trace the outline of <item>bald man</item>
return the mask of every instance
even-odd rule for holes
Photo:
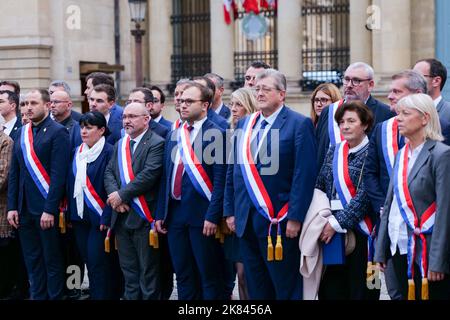
[[[116,143],[114,153],[107,167],[105,174],[105,186],[108,196],[107,202],[113,209],[111,227],[115,230],[117,239],[120,264],[125,280],[124,300],[154,300],[161,299],[160,260],[160,250],[149,246],[149,237],[154,209],[156,204],[156,195],[163,167],[164,139],[149,129],[150,116],[144,104],[138,103],[130,103],[125,109],[123,115],[123,126],[127,134]],[[135,179],[126,179],[132,175]]]
[[[71,144],[70,149],[72,149],[78,146],[82,143],[81,138],[79,125],[73,117],[71,112],[72,110],[73,103],[69,93],[61,90],[57,90],[52,93],[50,99],[50,112],[53,116],[54,120],[62,125],[68,130],[70,137]]]

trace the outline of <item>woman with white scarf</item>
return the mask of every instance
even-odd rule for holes
[[[106,119],[101,113],[95,111],[83,114],[79,122],[81,129],[82,144],[76,148],[68,180],[68,187],[70,219],[72,223],[77,243],[83,260],[87,266],[89,278],[91,300],[111,299],[110,276],[110,265],[105,249],[105,240],[107,236],[111,213],[111,207],[106,204],[107,196],[104,186],[104,172],[113,152],[113,146],[105,142],[105,136],[109,134]]]

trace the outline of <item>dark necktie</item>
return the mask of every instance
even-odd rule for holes
[[[176,171],[174,182],[173,196],[177,199],[180,199],[181,195],[182,179],[184,168],[184,166],[180,155],[180,158]],[[187,128],[190,133],[193,130],[193,126],[188,126]]]
[[[133,148],[136,142],[137,141],[135,141],[131,139],[130,140],[129,145],[130,143],[130,151],[132,156],[134,152],[134,148]]]

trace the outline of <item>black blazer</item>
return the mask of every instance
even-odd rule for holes
[[[108,195],[116,191],[118,191],[123,202],[130,204],[132,199],[143,194],[154,218],[154,209],[156,205],[157,192],[162,172],[163,164],[164,146],[165,140],[151,130],[147,130],[135,150],[132,156],[132,166],[135,177],[133,181],[126,185],[122,186],[118,164],[118,144],[115,145],[113,155],[106,168],[104,180],[105,188]],[[132,229],[137,229],[149,223],[144,220],[131,208],[129,212],[125,214],[118,213],[113,210],[111,220],[111,227],[113,228],[119,216],[125,220],[125,227]]]

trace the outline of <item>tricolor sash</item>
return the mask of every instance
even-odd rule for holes
[[[288,210],[288,204],[287,202],[276,215],[275,213],[272,202],[254,162],[251,150],[251,144],[252,132],[260,114],[260,112],[256,112],[245,118],[243,134],[238,145],[239,151],[238,149],[239,162],[246,188],[251,200],[257,211],[261,215],[270,222],[268,233],[268,259],[270,262],[274,258],[270,255],[270,251],[269,247],[272,248],[271,235],[271,231],[272,225],[277,225],[277,248],[278,246],[278,241],[281,247],[281,239],[280,222],[287,218]],[[276,256],[274,260],[281,260],[282,258],[278,259]]]
[[[344,140],[344,141],[335,146],[333,161],[333,179],[336,190],[339,196],[339,199],[343,207],[346,208],[350,202],[357,194],[357,187],[355,187],[351,179],[348,168],[348,161],[349,147],[348,142]],[[372,234],[374,226],[369,216],[367,215],[359,222],[358,227],[359,231],[366,235],[368,238],[368,261],[372,263],[374,255],[374,239]]]
[[[121,131],[121,138],[123,138],[126,134],[126,132],[124,128],[122,128]]]
[[[83,188],[84,199],[86,203],[89,208],[100,216],[102,216],[104,207],[106,206],[104,202],[98,194],[94,188],[89,178],[86,173],[86,188]],[[74,176],[77,177],[77,166],[76,157],[75,155],[72,166]],[[83,148],[83,143],[77,148],[76,153],[81,153]]]
[[[181,119],[177,119],[172,125],[172,131],[177,129],[181,126],[182,122]]]
[[[130,137],[131,136],[127,135],[118,141],[118,164],[120,175],[122,185],[126,185],[135,179],[134,173],[132,167],[132,162],[130,146]],[[153,223],[153,219],[151,213],[144,196],[142,195],[132,199],[131,203],[131,207],[140,215],[142,219],[146,220],[151,223]]]
[[[195,189],[205,198],[209,201],[211,201],[211,198],[213,189],[213,185],[205,170],[196,156],[192,146],[190,138],[190,134],[187,123],[182,126],[178,136],[178,147],[183,164],[186,171]]]
[[[328,119],[328,130],[330,142],[330,146],[333,146],[339,143],[344,140],[343,136],[341,134],[339,126],[335,119],[335,114],[338,108],[342,106],[344,102],[344,100],[340,100],[335,102],[329,106]]]
[[[387,170],[390,177],[395,164],[395,158],[398,152],[399,148],[399,142],[398,123],[395,117],[392,118],[387,120],[382,123],[382,129],[381,133],[382,137],[382,147],[383,155],[385,162]]]
[[[413,281],[414,277],[414,266],[416,241],[418,240],[422,242],[422,248],[419,266],[423,281],[427,279],[428,265],[427,257],[426,234],[432,234],[436,212],[436,204],[434,201],[428,209],[424,212],[419,221],[419,219],[410,194],[408,184],[408,154],[409,146],[407,143],[398,153],[397,161],[394,168],[394,193],[402,217],[409,229],[413,231],[409,237],[408,242],[407,254],[408,268],[408,279]]]
[[[32,124],[30,123],[23,127],[21,134],[21,140],[20,138],[22,152],[24,159],[24,161],[29,173],[43,197],[46,199],[49,191],[50,177],[46,171],[44,167],[37,156],[34,149],[33,141]]]

